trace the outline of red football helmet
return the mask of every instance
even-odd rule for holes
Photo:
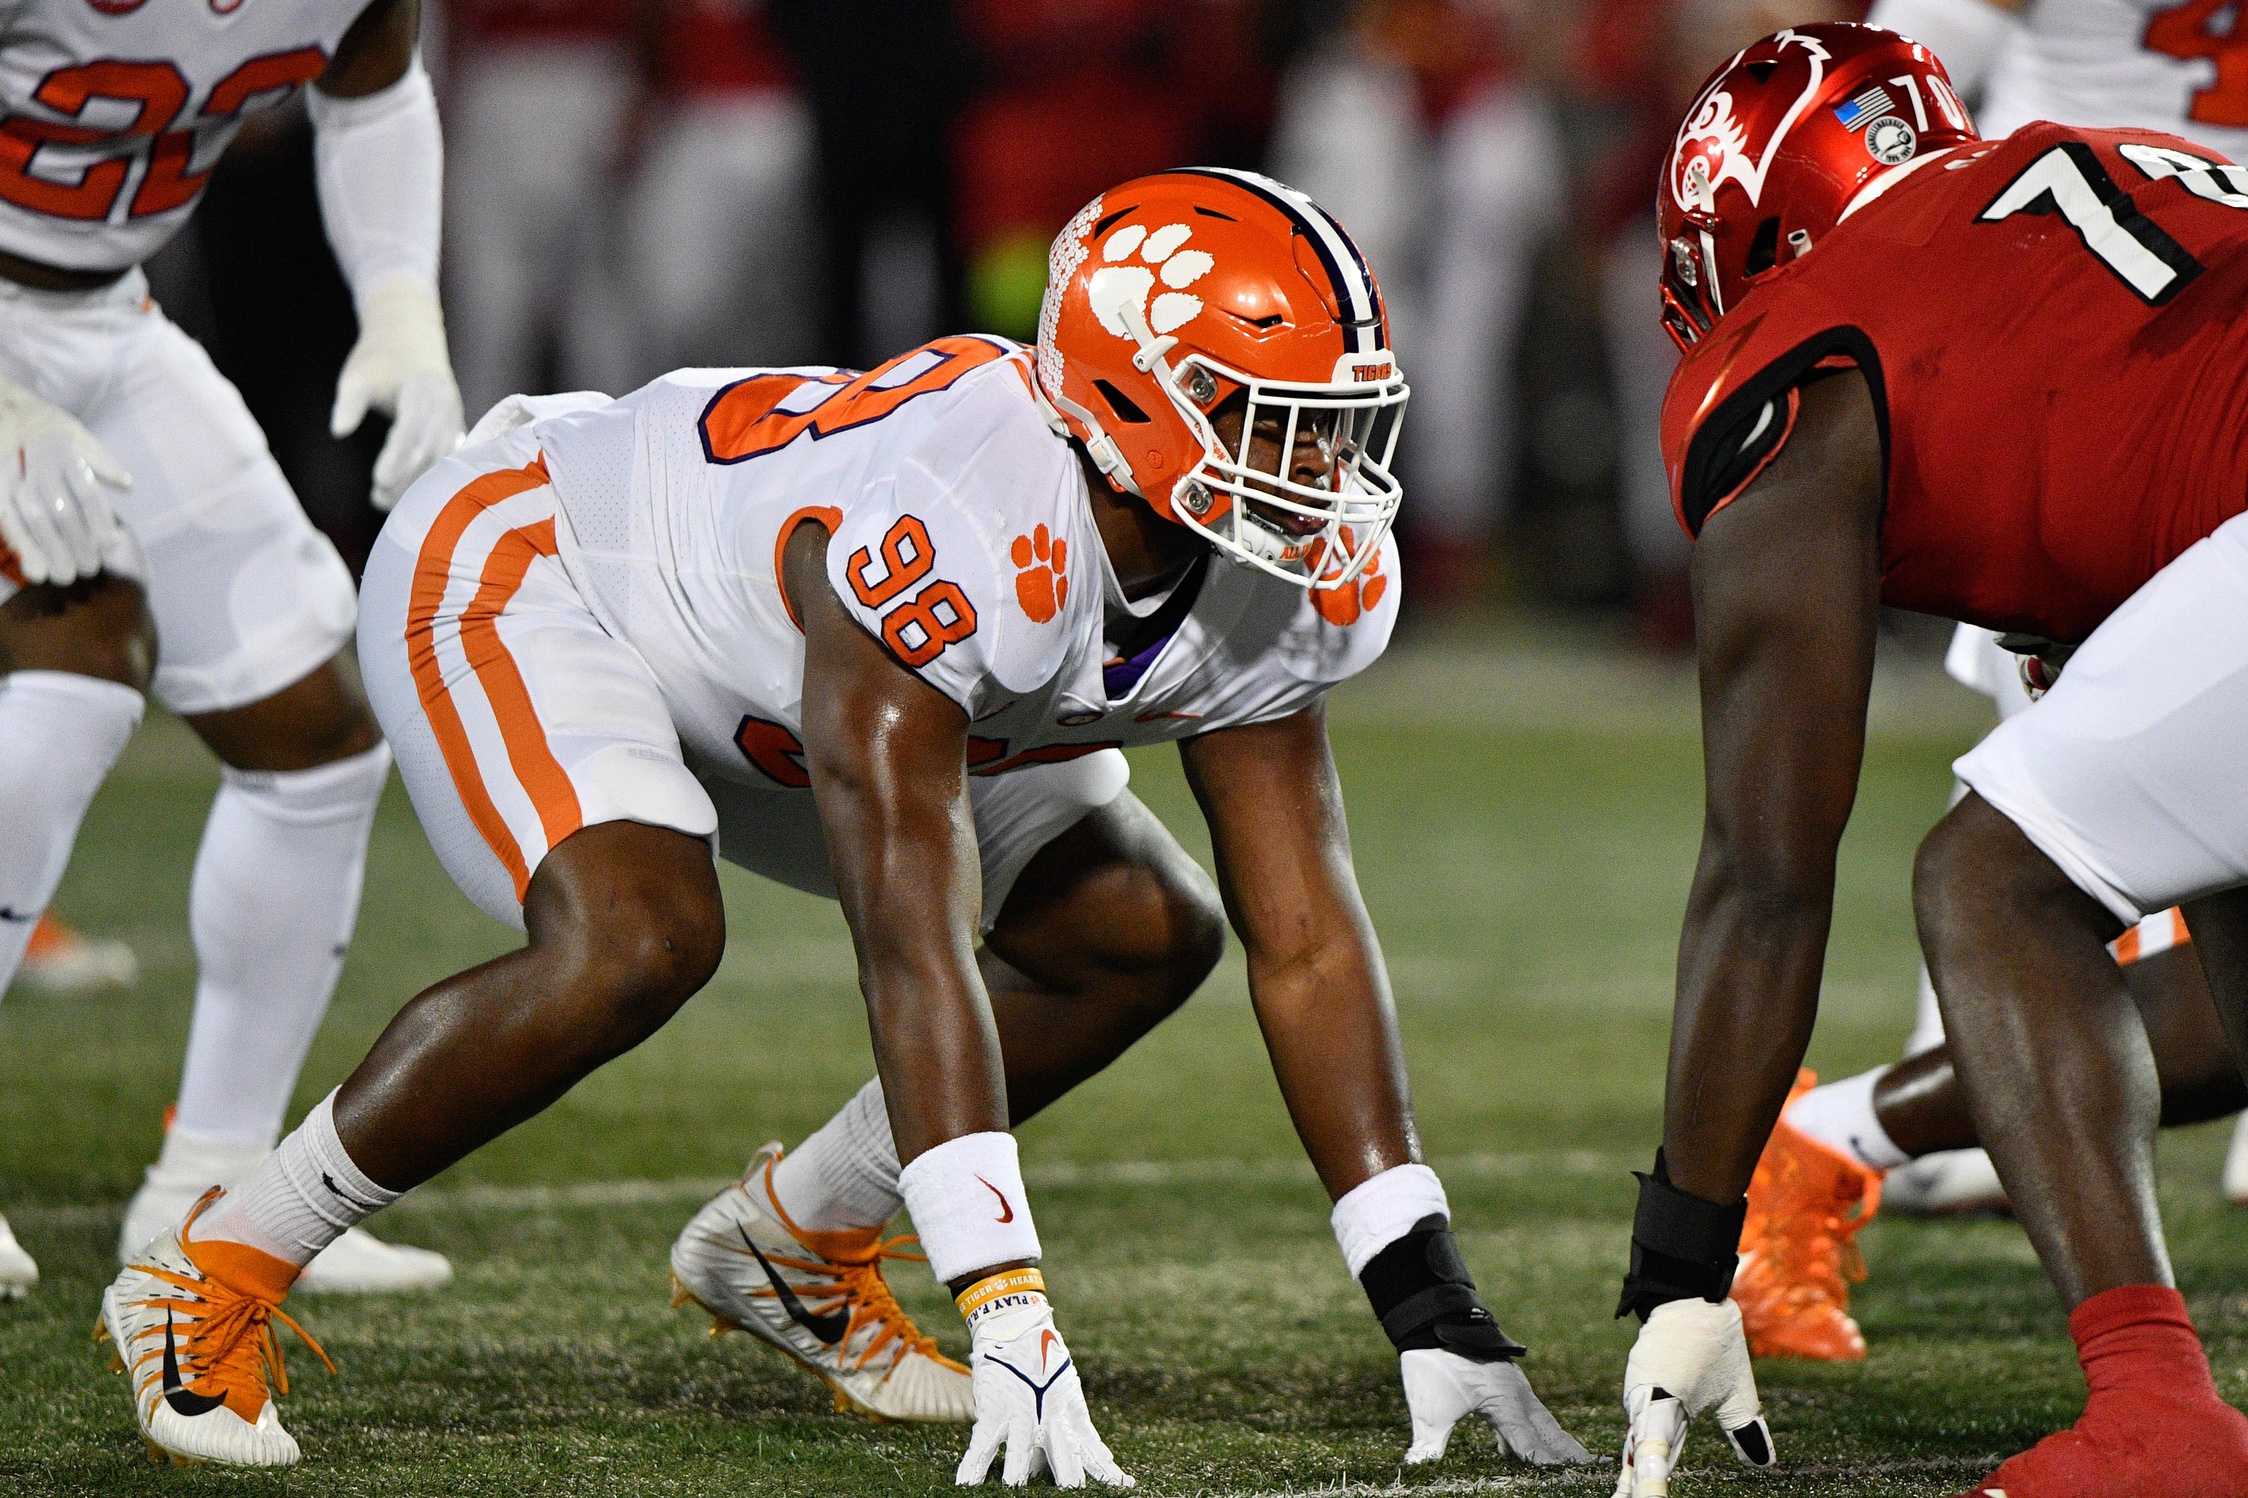
[[[1333,589],[1350,582],[1377,554],[1397,512],[1402,490],[1388,469],[1408,391],[1390,349],[1385,307],[1373,277],[1341,226],[1304,195],[1253,172],[1184,168],[1130,181],[1086,205],[1054,241],[1037,345],[1038,383],[1057,423],[1080,441],[1116,489],[1143,497],[1159,515],[1195,530],[1234,559],[1307,587]],[[1291,455],[1306,432],[1324,447],[1330,464],[1318,485],[1290,478]],[[1247,400],[1238,452],[1228,450],[1211,420],[1219,408],[1243,391]],[[1282,430],[1277,471],[1252,463],[1252,435],[1261,421]]]
[[[1935,154],[1979,138],[1940,61],[1924,47],[1892,31],[1851,23],[1818,23],[1780,31],[1739,52],[1704,84],[1677,135],[1657,192],[1664,326],[1684,350],[1761,278],[1811,249],[1879,179],[1918,165]]]

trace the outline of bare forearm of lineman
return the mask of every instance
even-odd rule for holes
[[[999,1042],[972,946],[980,912],[979,861],[964,772],[967,716],[958,706],[901,666],[849,616],[830,590],[825,571],[826,532],[810,523],[798,527],[785,553],[788,594],[806,633],[802,738],[841,905],[852,931],[876,1054],[901,1165],[951,1138],[1008,1129],[1006,1094]]]
[[[1331,1199],[1376,1175],[1420,1158],[1393,1002],[1382,955],[1356,881],[1342,796],[1326,734],[1323,708],[1316,706],[1281,720],[1207,734],[1182,744],[1183,765],[1210,827],[1222,899],[1247,955],[1252,1000],[1291,1119]]]

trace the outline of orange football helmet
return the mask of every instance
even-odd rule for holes
[[[1194,167],[1139,178],[1102,195],[1074,217],[1053,244],[1037,345],[1038,382],[1059,423],[1082,444],[1115,489],[1143,497],[1160,516],[1191,528],[1236,560],[1309,588],[1341,588],[1377,556],[1403,495],[1389,468],[1408,391],[1390,347],[1386,311],[1375,279],[1342,227],[1301,193],[1256,173]],[[1318,485],[1290,478],[1291,456],[1305,431],[1327,446],[1328,469]],[[1238,452],[1225,448],[1212,415],[1241,391],[1247,401]],[[1261,421],[1283,427],[1274,472],[1252,464],[1252,436]]]

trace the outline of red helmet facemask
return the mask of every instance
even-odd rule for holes
[[[1677,133],[1657,194],[1664,327],[1683,350],[1691,346],[1756,282],[1813,248],[1877,180],[1912,168],[1940,152],[1980,138],[1939,61],[1926,48],[1890,31],[1851,23],[1820,23],[1779,31],[1737,54],[1707,80]]]

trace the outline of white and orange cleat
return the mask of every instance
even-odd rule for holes
[[[131,947],[120,940],[88,937],[67,926],[50,912],[42,915],[31,936],[14,981],[27,989],[54,994],[77,994],[107,987],[130,987],[136,982],[139,970],[137,958]]]
[[[113,1364],[130,1379],[135,1416],[152,1460],[188,1464],[284,1468],[300,1461],[299,1444],[281,1424],[273,1394],[287,1392],[287,1380],[273,1321],[289,1326],[332,1369],[326,1354],[278,1307],[296,1276],[296,1267],[245,1245],[222,1240],[188,1242],[189,1227],[223,1194],[215,1188],[200,1201],[184,1223],[150,1243],[105,1291],[94,1338],[113,1343]]]
[[[1858,1231],[1878,1213],[1882,1176],[1788,1124],[1783,1110],[1752,1177],[1732,1299],[1740,1306],[1750,1350],[1756,1355],[1823,1361],[1860,1360],[1867,1354],[1862,1332],[1848,1313],[1849,1283],[1864,1280],[1866,1272],[1854,1240]],[[1788,1097],[1791,1103],[1817,1083],[1815,1074],[1805,1069]]]
[[[883,1259],[919,1259],[895,1247],[909,1238],[881,1241],[879,1229],[821,1232],[798,1227],[772,1193],[771,1173],[783,1150],[774,1142],[758,1152],[742,1178],[706,1203],[683,1230],[670,1253],[675,1306],[693,1301],[713,1316],[712,1335],[742,1329],[782,1351],[831,1386],[837,1409],[881,1420],[968,1422],[975,1416],[971,1377],[968,1368],[943,1355],[898,1305],[881,1272]]]

